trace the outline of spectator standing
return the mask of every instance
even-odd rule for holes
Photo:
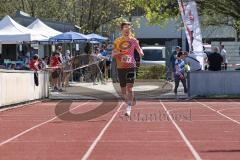
[[[210,54],[211,53],[205,50],[207,49],[203,46],[204,62],[204,70],[208,70],[208,57]]]
[[[62,91],[61,87],[62,86],[58,84],[62,84],[58,81],[60,81],[60,77],[59,79],[61,72],[60,74],[61,70],[61,64],[59,60],[60,60],[59,57],[60,56],[58,52],[56,52],[56,54],[55,52],[51,58],[51,60],[50,64],[52,68],[52,83],[53,87],[52,85],[54,91]]]
[[[110,56],[107,51],[107,45],[105,44],[103,44],[100,54],[101,54],[101,58],[105,59],[104,60],[103,63],[103,67],[104,77],[107,81],[109,76],[110,62]]]
[[[49,58],[50,57],[46,56],[42,59],[42,63],[41,64],[43,69],[44,67],[44,69],[48,67],[49,63]]]
[[[62,50],[62,46],[57,46],[56,53],[59,53],[59,60],[61,64],[63,60]]]
[[[70,71],[72,68],[72,58],[70,50],[66,50],[66,52],[64,56],[63,57],[63,63],[65,72],[64,70],[63,73],[63,83],[64,87],[68,87],[69,85],[69,81],[71,72]]]
[[[175,92],[176,99],[178,99],[177,92],[177,90],[179,86],[179,82],[181,81],[183,85],[184,89],[184,93],[187,93],[186,80],[184,73],[185,71],[185,62],[183,60],[185,56],[184,56],[183,52],[178,52],[175,63],[175,70],[174,75],[175,83],[174,94]]]
[[[185,55],[184,59],[185,65],[188,65],[189,67],[189,69],[190,73],[192,71],[199,71],[201,70],[201,66],[200,62],[199,62],[194,54],[189,54],[188,52],[184,52],[184,57]]]
[[[39,64],[39,58],[37,54],[36,55],[35,54],[31,60],[30,59],[29,66],[30,70],[34,71],[34,81],[36,86],[40,85],[39,84],[38,75],[37,71],[41,70],[40,69],[39,66],[40,62]]]
[[[221,65],[223,61],[223,57],[219,54],[218,49],[216,46],[213,50],[213,53],[208,56],[208,60],[209,66],[208,70],[213,71],[220,71],[221,69]]]
[[[93,84],[93,85],[97,85],[97,83],[98,73],[100,72],[99,68],[99,64],[96,62],[98,62],[99,58],[101,54],[100,55],[100,50],[99,48],[95,48],[95,51],[93,52],[92,53],[90,57],[91,57],[90,59],[90,63],[96,63],[98,64],[91,65],[90,67],[91,77]]]
[[[21,61],[22,61],[22,63],[17,65],[16,67],[19,69],[28,70],[29,68],[30,59],[29,55],[28,57],[26,53],[22,53],[21,56],[18,57],[18,60]]]
[[[33,47],[28,47],[26,55],[31,59],[31,58],[35,55]]]
[[[180,46],[176,46],[175,51],[173,51],[171,56],[170,59],[170,64],[169,68],[170,68],[172,72],[171,73],[171,81],[173,79],[175,71],[175,65],[177,54],[181,51],[181,47]]]
[[[224,64],[223,69],[223,70],[227,70],[228,59],[227,58],[227,53],[224,47],[224,45],[220,45],[220,50],[221,52],[220,53],[223,59],[223,66]]]
[[[39,69],[39,59],[38,55],[34,55],[32,59],[30,60],[29,65],[29,69],[32,71],[38,71]]]
[[[62,66],[63,62],[62,47],[63,46],[57,46],[56,53],[58,53],[59,57],[58,57],[60,65],[61,66]],[[63,71],[61,67],[60,66],[59,71],[60,73],[59,76],[58,84],[59,82],[58,86],[60,87],[59,90],[60,91],[62,91],[61,87],[63,86]]]
[[[91,44],[89,43],[87,43],[84,49],[84,52],[87,54],[91,54]]]

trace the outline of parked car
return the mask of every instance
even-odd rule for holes
[[[141,60],[141,64],[146,65],[166,65],[166,58],[165,51],[165,47],[155,46],[144,46],[146,47],[142,47],[142,49],[144,53],[144,55]]]

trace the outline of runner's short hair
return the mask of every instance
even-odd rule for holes
[[[130,26],[131,24],[131,22],[125,21],[121,23],[121,28],[122,30],[125,25],[126,25]]]

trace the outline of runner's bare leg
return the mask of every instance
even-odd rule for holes
[[[121,90],[123,98],[126,103],[128,102],[127,99],[126,87],[121,87]]]
[[[126,89],[127,95],[127,104],[131,106],[135,105],[134,104],[133,102],[134,100],[134,94],[132,90],[133,86],[133,83],[127,83]]]

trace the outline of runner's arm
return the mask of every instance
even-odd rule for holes
[[[116,55],[122,54],[117,48],[117,42],[115,40],[113,47],[112,55],[110,56],[114,57],[118,56]]]
[[[112,57],[116,57],[118,55],[122,53],[116,50],[113,50],[112,53]]]
[[[138,52],[141,58],[142,56],[143,58],[144,54],[139,44],[139,42],[140,41],[136,40],[136,49]]]

